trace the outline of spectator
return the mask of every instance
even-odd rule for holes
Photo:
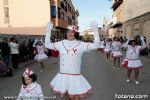
[[[10,52],[10,48],[8,44],[8,38],[6,37],[4,37],[0,47],[1,49],[1,54],[3,59],[7,66],[8,68],[9,64],[9,58]]]
[[[12,60],[13,68],[16,69],[18,68],[18,63],[19,49],[19,44],[17,44],[17,42],[15,38],[11,38],[10,41],[9,45],[10,47],[10,51],[12,58]]]
[[[28,41],[28,47],[29,55],[29,59],[33,59],[34,56],[33,51],[34,51],[33,44],[33,40],[32,42],[30,38]]]
[[[24,62],[28,60],[28,56],[29,52],[28,54],[28,49],[26,45],[26,41],[25,40],[19,45],[19,49],[20,61]]]

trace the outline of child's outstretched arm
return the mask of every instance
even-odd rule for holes
[[[36,38],[33,44],[33,47],[36,47],[36,45],[35,45],[38,41]]]

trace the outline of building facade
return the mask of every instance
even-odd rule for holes
[[[150,4],[148,0],[124,0],[125,5],[124,7],[125,11],[124,9],[124,16],[125,14],[124,18],[125,22],[124,23],[124,34],[125,36],[132,35],[142,35],[146,37],[147,43],[147,44],[150,43],[150,7],[149,3]]]
[[[112,33],[109,31],[112,27],[111,28],[112,24],[112,20],[111,20],[107,17],[105,16],[103,20],[103,25],[101,29],[100,34],[104,36],[105,37],[112,37],[113,33]]]
[[[55,28],[53,28],[53,37],[58,38],[56,39],[60,40],[66,37],[67,26],[72,25],[78,25],[78,18],[79,14],[78,9],[77,11],[73,5],[71,0],[50,0],[51,4],[51,18],[54,24]]]
[[[50,1],[48,0],[0,0],[0,34],[21,35],[45,35],[46,29],[46,23],[51,20],[50,13]]]
[[[113,12],[113,22],[111,30],[112,33],[113,31],[114,36],[129,36],[142,35],[146,37],[147,43],[147,44],[150,43],[150,14],[150,10],[149,1],[145,0],[116,0],[112,0],[113,4],[112,6]]]
[[[112,7],[111,7],[113,10],[113,19],[112,17],[113,20],[112,27],[111,31],[112,29],[113,34],[111,35],[116,36],[118,37],[123,35],[123,28],[124,16],[123,18],[124,14],[124,1],[122,0],[112,0]]]

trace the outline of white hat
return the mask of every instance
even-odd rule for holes
[[[77,32],[79,28],[79,26],[71,25],[67,27],[67,29],[73,31]]]
[[[33,71],[31,69],[27,68],[26,69],[24,73],[23,72],[23,77],[27,77],[33,74]]]

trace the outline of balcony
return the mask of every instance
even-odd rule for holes
[[[112,24],[113,29],[114,28],[118,28],[116,27],[122,26],[123,23],[118,21],[118,22]]]
[[[114,0],[113,3],[113,4],[111,8],[115,11],[120,5],[123,1],[124,0]]]
[[[124,23],[122,21],[117,19],[117,17],[115,17],[114,16],[113,21],[111,26],[114,28],[116,28],[122,25]]]

